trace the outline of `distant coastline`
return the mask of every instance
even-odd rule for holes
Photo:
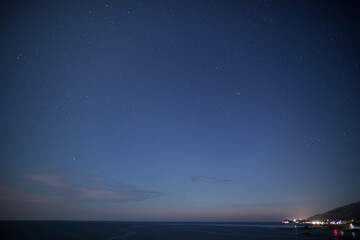
[[[321,214],[317,214],[313,216],[306,219],[286,219],[281,222],[284,224],[288,224],[294,227],[281,228],[284,229],[293,229],[295,228],[303,230],[311,229],[322,230],[347,231],[356,232],[360,232],[360,201],[355,203],[349,204],[326,212]]]

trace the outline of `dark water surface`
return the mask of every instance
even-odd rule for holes
[[[340,240],[345,236],[351,238],[360,236],[358,233],[338,231],[322,230],[313,230],[281,229],[287,226],[276,223],[208,223],[201,222],[195,223],[155,222],[97,222],[75,221],[0,221],[0,239],[87,239],[112,240],[121,239],[138,240],[142,239],[147,240],[184,240],[188,239],[195,240],[231,240],[235,239],[250,240],[267,239],[271,240],[294,239],[316,239],[321,240],[325,239]]]

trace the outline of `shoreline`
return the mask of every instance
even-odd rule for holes
[[[347,226],[337,225],[333,225],[329,226],[303,226],[285,227],[280,228],[283,230],[319,230],[336,230],[350,232],[360,232],[360,229],[349,229],[345,227]]]

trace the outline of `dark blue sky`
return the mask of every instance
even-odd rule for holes
[[[0,121],[0,219],[148,220],[232,220],[242,221],[279,220],[289,217],[305,217],[360,200],[360,123],[360,98],[359,94],[360,66],[360,7],[356,1],[9,1],[1,3],[0,47],[1,104]]]

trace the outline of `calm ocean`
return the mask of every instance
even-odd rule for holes
[[[93,222],[71,221],[0,221],[0,239],[35,239],[39,240],[44,239],[85,239],[114,240],[119,239],[140,240],[187,240],[231,240],[235,239],[248,240],[257,240],[266,239],[271,240],[294,239],[316,239],[320,240],[325,239],[340,240],[344,238],[349,239],[355,237],[359,237],[359,233],[324,230],[311,230],[283,229],[287,227],[278,223],[212,223],[196,222],[186,223],[164,222]]]

